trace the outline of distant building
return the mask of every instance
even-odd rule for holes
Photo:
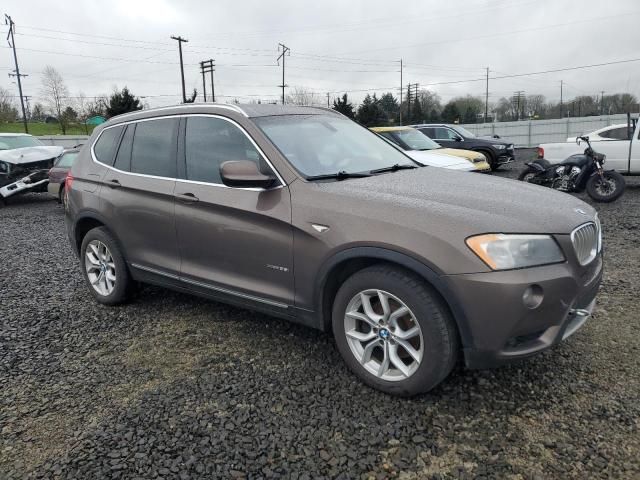
[[[87,119],[85,123],[88,125],[100,125],[100,124],[105,122],[106,121],[105,117],[98,115],[97,115]]]

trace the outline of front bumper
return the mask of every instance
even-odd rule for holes
[[[46,175],[47,171],[36,171],[13,182],[0,187],[0,198],[7,198],[17,194],[33,190],[38,191],[44,191],[48,183],[48,179]]]
[[[465,361],[468,368],[490,368],[512,360],[529,357],[563,341],[582,327],[593,311],[595,300],[602,278],[603,263],[601,254],[585,268],[579,268],[569,262],[553,265],[509,271],[446,276],[450,286],[465,312],[465,322],[461,326],[464,348]],[[539,305],[534,308],[527,307],[523,300],[524,293],[532,285],[544,294]]]
[[[499,165],[504,165],[515,161],[515,151],[512,146],[498,152],[497,163]]]

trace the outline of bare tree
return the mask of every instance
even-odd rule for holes
[[[69,106],[68,89],[60,73],[53,66],[46,66],[43,72],[42,83],[42,95],[46,98],[45,102],[53,115],[57,117],[59,123],[63,134],[66,134],[67,127],[69,119],[65,118],[64,112],[67,106]]]
[[[311,90],[305,87],[295,86],[290,94],[286,96],[286,103],[294,105],[305,106],[316,105],[320,103],[320,96],[315,93]]]
[[[9,90],[0,87],[0,122],[5,122],[14,121],[18,115],[16,105],[14,98]]]

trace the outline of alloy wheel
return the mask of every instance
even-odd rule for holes
[[[116,284],[116,272],[115,263],[111,253],[106,245],[102,242],[98,240],[92,240],[87,245],[85,253],[85,267],[89,281],[96,292],[103,296],[109,296],[113,291]]]
[[[402,381],[412,376],[419,367],[424,355],[424,343],[420,326],[413,313],[404,302],[392,294],[382,290],[370,289],[359,292],[351,299],[347,306],[344,319],[344,329],[348,345],[358,362],[370,373],[383,380],[390,381]]]
[[[606,197],[612,194],[616,189],[617,184],[615,180],[611,178],[606,177],[602,177],[599,181],[596,182],[595,187],[596,192],[600,195]]]

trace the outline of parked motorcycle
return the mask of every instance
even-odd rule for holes
[[[527,167],[519,176],[519,180],[548,187],[565,192],[581,192],[586,189],[589,196],[598,202],[613,202],[623,194],[626,185],[623,175],[613,170],[603,170],[606,156],[593,150],[588,135],[576,138],[578,145],[582,140],[588,145],[583,154],[574,154],[558,164],[552,164],[547,160],[542,158],[526,163]]]

